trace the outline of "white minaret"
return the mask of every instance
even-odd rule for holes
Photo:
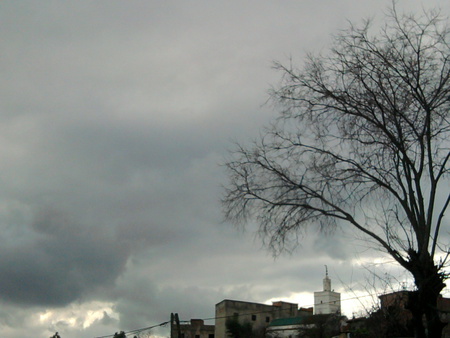
[[[328,270],[325,264],[326,274],[323,280],[323,291],[314,292],[314,314],[329,314],[336,313],[340,314],[341,310],[340,299],[340,293],[335,292],[331,290],[331,281],[328,275]]]

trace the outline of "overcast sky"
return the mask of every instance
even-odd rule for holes
[[[226,298],[260,302],[282,299],[312,307],[312,292],[321,290],[326,263],[335,290],[342,293],[344,312],[351,316],[355,302],[344,300],[367,292],[366,269],[375,267],[364,245],[338,233],[328,236],[312,233],[296,252],[273,259],[251,230],[240,232],[222,221],[220,205],[221,185],[227,184],[221,164],[235,141],[247,143],[277,114],[266,103],[268,89],[281,78],[271,67],[273,61],[301,63],[306,53],[326,50],[332,34],[346,27],[348,19],[356,23],[369,16],[381,19],[390,2],[386,0],[358,0],[140,1],[4,1],[0,1],[0,169],[0,337],[48,337],[57,331],[65,338],[101,336],[151,326],[168,320],[171,312],[178,312],[181,320],[213,317],[215,304]],[[398,8],[419,11],[423,4],[418,0],[399,0]],[[449,1],[428,0],[426,6],[440,6],[446,15],[450,13]],[[396,273],[383,259],[377,259],[378,268]],[[167,335],[167,329],[152,330],[152,334]],[[396,279],[403,282],[407,276],[399,274]]]

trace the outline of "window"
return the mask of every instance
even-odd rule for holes
[[[256,315],[252,315],[251,319],[253,320],[251,321],[256,321]]]
[[[269,323],[270,321],[270,317],[266,317],[265,321],[267,322],[265,323]]]

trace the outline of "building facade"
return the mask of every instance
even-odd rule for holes
[[[228,337],[226,324],[227,320],[233,319],[238,321],[241,324],[251,324],[252,330],[257,336],[263,337],[266,329],[272,320],[282,318],[294,317],[298,316],[298,304],[283,302],[281,301],[272,303],[272,305],[233,300],[224,300],[216,305],[215,310],[216,323],[215,321],[215,338],[224,338]]]

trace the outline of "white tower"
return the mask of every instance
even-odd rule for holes
[[[341,310],[340,297],[340,293],[332,291],[331,286],[331,281],[328,275],[328,271],[327,266],[325,266],[326,270],[326,274],[323,280],[323,291],[314,292],[314,314],[329,314],[336,313],[340,314]]]

